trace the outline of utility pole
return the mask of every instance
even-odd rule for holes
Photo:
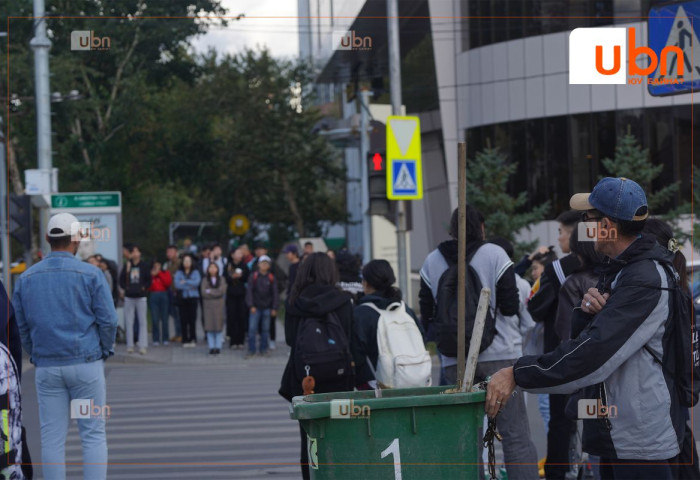
[[[390,88],[390,96],[393,115],[401,115],[402,96],[401,87],[401,77],[398,10],[398,0],[387,0],[389,76]],[[396,220],[397,226],[398,273],[399,287],[404,295],[408,295],[408,285],[409,273],[407,269],[406,234],[406,220],[405,203],[402,199],[397,204],[397,216]]]
[[[369,99],[372,93],[364,88],[360,93],[358,97],[360,101],[360,151],[361,173],[361,209],[362,211],[363,265],[371,260],[372,252],[371,246],[372,242],[371,233],[371,218],[369,208],[369,187],[368,156],[370,139],[369,138]]]
[[[49,78],[49,50],[52,44],[46,33],[46,24],[44,0],[34,0],[33,4],[34,12],[34,37],[29,43],[34,52],[35,68],[35,96],[37,120],[37,143],[38,169],[51,172],[52,166],[51,122]],[[42,253],[48,252],[49,246],[46,240],[46,229],[48,222],[48,207],[39,207],[40,240]]]
[[[9,199],[6,160],[6,149],[2,117],[0,117],[0,241],[1,257],[3,266],[2,271],[2,281],[9,297],[11,298],[10,271],[10,250],[9,246],[10,240],[9,226],[7,206]]]

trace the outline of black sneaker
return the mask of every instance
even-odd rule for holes
[[[215,353],[215,349],[210,349],[209,352],[210,355],[213,355]]]

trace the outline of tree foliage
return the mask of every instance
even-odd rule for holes
[[[506,238],[514,244],[518,255],[522,252],[531,250],[535,243],[517,242],[515,236],[517,232],[533,223],[544,219],[550,207],[549,202],[534,207],[528,210],[526,208],[528,201],[527,192],[521,192],[515,197],[510,195],[507,188],[508,180],[517,171],[517,163],[507,161],[506,155],[500,152],[498,148],[488,147],[476,154],[475,159],[467,159],[467,201],[485,215],[485,223],[486,237],[500,236]]]
[[[325,139],[311,133],[320,116],[313,106],[311,69],[301,62],[275,58],[266,50],[247,50],[237,55],[195,54],[191,42],[195,36],[204,33],[215,20],[202,17],[226,14],[220,0],[149,2],[138,0],[97,1],[91,0],[47,0],[47,25],[52,43],[50,52],[51,90],[65,94],[78,89],[80,98],[52,104],[53,164],[60,169],[60,191],[123,191],[124,241],[136,241],[149,253],[163,253],[170,221],[215,221],[226,224],[231,215],[242,212],[258,223],[272,225],[281,242],[294,235],[318,235],[320,220],[344,221],[343,188],[345,173],[337,153]],[[10,84],[3,61],[0,87],[18,100],[9,119],[10,141],[19,171],[36,167],[36,132],[33,55],[28,43],[33,35],[31,19],[10,19]],[[70,31],[87,29],[110,39],[110,49],[83,52],[70,50]],[[32,16],[31,2],[0,0],[6,16]],[[79,18],[63,18],[69,13]]]
[[[602,160],[603,165],[612,177],[625,177],[636,181],[645,191],[650,212],[654,214],[660,211],[663,206],[668,203],[679,188],[680,182],[675,182],[664,186],[655,192],[652,187],[654,181],[662,172],[665,165],[653,165],[650,158],[648,149],[643,149],[636,138],[628,128],[628,132],[623,136],[619,138],[615,150],[615,155],[614,159],[606,158]]]

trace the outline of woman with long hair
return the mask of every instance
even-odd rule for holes
[[[290,402],[292,397],[301,395],[305,392],[302,383],[305,379],[299,377],[297,361],[297,334],[305,322],[315,319],[337,318],[348,342],[352,339],[353,310],[351,296],[337,287],[339,276],[334,261],[324,253],[310,253],[301,263],[286,306],[285,331],[286,342],[292,349],[283,375],[279,394]],[[314,393],[321,393],[352,390],[354,383],[352,372],[347,372],[346,376],[333,383],[315,382]],[[306,433],[300,425],[301,441],[301,464],[303,479],[310,478],[309,471]]]
[[[196,261],[194,255],[190,253],[186,253],[183,257],[180,268],[176,273],[174,286],[176,290],[176,299],[180,313],[181,324],[182,328],[182,343],[183,347],[196,347],[196,331],[195,327],[197,312],[197,308],[200,296],[199,292],[199,288],[201,281],[201,276],[196,266]]]
[[[219,272],[219,265],[215,262],[210,262],[204,275],[206,275],[201,284],[200,289],[203,303],[203,307],[202,311],[205,331],[209,348],[209,355],[219,355],[223,340],[223,333],[225,310],[225,294],[227,285],[226,280]]]
[[[250,270],[244,260],[244,252],[239,248],[229,253],[228,261],[225,271],[225,277],[227,282],[226,303],[226,314],[227,334],[230,340],[230,348],[235,349],[239,349],[243,348],[248,321],[248,309],[246,303],[246,282],[248,281]]]

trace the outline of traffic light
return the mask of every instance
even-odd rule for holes
[[[31,249],[31,197],[28,195],[19,195],[10,193],[9,204],[8,227],[10,235],[23,245],[26,251]]]
[[[392,220],[394,210],[393,203],[387,198],[386,183],[386,175],[385,152],[369,152],[367,156],[368,168],[369,204],[369,210],[371,215],[382,215]]]

